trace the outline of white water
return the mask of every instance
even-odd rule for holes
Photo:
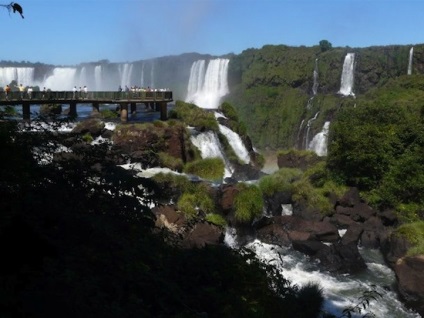
[[[215,59],[209,61],[207,68],[205,69],[206,62],[203,60],[194,62],[191,69],[187,91],[186,102],[193,103],[200,107],[210,109],[217,109],[222,97],[229,93],[228,83],[227,79],[229,59]]]
[[[32,85],[34,76],[34,68],[30,67],[22,67],[18,68],[14,67],[1,67],[0,70],[0,86],[3,87],[9,84],[14,80],[16,81],[18,85],[23,84],[24,86],[31,85]]]
[[[330,123],[328,120],[327,122],[325,122],[322,130],[320,133],[316,134],[309,144],[308,149],[312,150],[319,156],[326,156],[327,154],[327,148],[328,134]]]
[[[222,134],[226,137],[230,145],[236,154],[238,158],[246,164],[250,163],[250,156],[239,135],[226,126],[219,124],[219,129]]]
[[[124,90],[125,86],[131,87],[131,78],[133,66],[133,64],[126,63],[122,65],[119,65],[120,83],[121,86]]]
[[[319,270],[317,262],[313,261],[308,257],[291,249],[263,243],[258,240],[256,240],[246,246],[254,251],[259,259],[272,263],[282,272],[283,276],[298,286],[303,286],[309,283],[316,283],[322,288],[326,299],[324,306],[324,310],[336,316],[340,316],[343,309],[351,305],[355,305],[364,291],[368,290],[372,284],[377,285],[377,291],[383,294],[383,297],[377,301],[371,301],[369,310],[375,314],[377,318],[386,318],[390,317],[403,318],[419,318],[420,315],[407,310],[397,298],[396,293],[392,291],[386,291],[384,287],[393,285],[395,281],[395,277],[391,269],[384,265],[383,258],[377,250],[361,250],[361,254],[366,262],[368,269],[363,273],[359,275],[332,275],[327,272]],[[236,238],[233,237],[227,241],[236,242]],[[370,311],[363,311],[361,316],[368,312]],[[352,317],[360,317],[357,315],[352,315]]]
[[[313,122],[314,121],[315,121],[319,113],[319,110],[314,116],[314,117],[308,120],[305,129],[306,129],[306,133],[304,137],[304,149],[309,149],[309,139],[310,129]]]
[[[211,131],[200,133],[196,135],[192,135],[190,138],[191,141],[199,150],[203,159],[208,158],[221,158],[225,165],[224,178],[231,177],[233,169],[226,159],[224,154],[220,146],[219,140],[215,133]]]
[[[56,68],[53,70],[53,74],[46,78],[45,82],[41,85],[53,90],[72,90],[73,85],[80,86],[82,84],[76,83],[75,78],[77,70],[76,68]],[[81,70],[81,74],[84,72]]]
[[[315,59],[315,65],[313,73],[313,82],[312,91],[314,97],[317,93],[318,89],[318,59]]]
[[[415,48],[411,47],[409,54],[409,58],[408,65],[407,75],[411,75],[412,73],[412,69],[413,53],[413,49]]]
[[[343,95],[345,96],[354,95],[352,89],[353,89],[354,79],[354,67],[355,53],[347,53],[347,54],[344,61],[341,79],[341,85],[340,89],[338,93]]]

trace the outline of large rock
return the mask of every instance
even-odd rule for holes
[[[182,243],[182,246],[188,248],[200,248],[206,245],[215,245],[223,243],[224,234],[222,230],[218,227],[209,223],[196,223],[192,229],[185,237]]]
[[[99,119],[94,118],[90,118],[80,122],[73,128],[72,133],[82,134],[90,134],[92,137],[96,137],[101,136],[105,129],[105,124]]]
[[[314,165],[318,162],[322,160],[319,156],[312,152],[290,151],[286,153],[279,153],[277,157],[277,164],[280,169],[284,167],[289,168],[299,168],[297,169],[305,170]]]
[[[415,309],[420,315],[424,316],[424,255],[418,255],[416,256],[408,256],[398,259],[394,268],[398,282],[398,288],[401,295],[406,301],[408,305]]]

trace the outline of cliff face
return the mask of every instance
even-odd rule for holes
[[[411,46],[388,46],[361,48],[335,48],[322,52],[319,46],[311,47],[290,47],[282,45],[278,46],[265,46],[260,49],[249,49],[230,59],[229,74],[230,93],[228,99],[240,113],[240,117],[246,124],[255,145],[260,148],[281,148],[292,147],[305,148],[309,138],[321,130],[325,121],[331,120],[341,106],[353,106],[356,102],[352,96],[344,96],[338,93],[341,88],[341,81],[344,61],[347,53],[354,53],[352,92],[356,97],[361,96],[371,89],[383,86],[388,80],[407,74]],[[424,45],[416,45],[413,50],[412,67],[412,74],[420,74],[424,72]]]

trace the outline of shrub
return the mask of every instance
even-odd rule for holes
[[[227,223],[225,219],[222,215],[214,213],[210,213],[205,216],[206,221],[207,221],[215,225],[223,228],[227,226]]]
[[[292,185],[293,181],[299,178],[302,174],[301,170],[292,168],[282,168],[277,171],[271,175],[268,175],[261,178],[258,185],[264,195],[269,197],[278,192],[287,191],[292,191]]]
[[[406,238],[414,246],[406,253],[410,256],[424,254],[424,221],[418,221],[411,223],[402,225],[395,230],[395,235],[401,236]]]
[[[194,194],[190,193],[184,193],[180,198],[177,203],[177,206],[180,211],[183,212],[187,219],[191,219],[197,216],[197,212],[196,197]]]
[[[166,167],[176,171],[182,171],[184,164],[181,158],[176,158],[172,156],[167,153],[163,152],[159,152],[158,155],[159,160],[159,164],[163,167]]]
[[[184,121],[187,125],[201,129],[205,129],[210,130],[217,132],[218,130],[218,124],[213,113],[200,108],[193,104],[186,103],[181,101],[177,101],[174,109],[174,113],[172,113],[172,118],[176,118]]]
[[[187,173],[196,175],[204,179],[213,180],[221,180],[224,175],[224,168],[225,168],[223,160],[220,158],[206,158],[187,163],[184,168],[184,172]]]
[[[247,223],[253,221],[254,218],[263,215],[263,206],[264,204],[262,194],[259,188],[255,185],[250,185],[241,183],[237,186],[239,191],[236,195],[234,200],[235,216],[236,221],[243,223]]]
[[[82,136],[82,140],[86,142],[87,143],[89,143],[93,142],[94,139],[90,133],[87,133]]]
[[[235,109],[230,103],[226,102],[225,102],[220,105],[219,110],[221,110],[224,115],[225,116],[229,119],[231,120],[238,121],[238,117],[237,113]]]
[[[117,117],[118,115],[119,114],[115,111],[113,111],[109,109],[102,109],[100,112],[102,118],[107,119],[112,119]]]

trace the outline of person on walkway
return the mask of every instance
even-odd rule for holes
[[[6,100],[9,100],[9,96],[11,91],[11,89],[9,85],[6,85],[5,90],[5,94]]]
[[[21,99],[25,98],[24,97],[25,88],[24,88],[22,84],[21,83],[19,87],[20,95]]]
[[[87,86],[84,86],[84,98],[87,99],[88,97],[88,90]]]
[[[33,90],[32,86],[29,86],[27,90],[28,97],[31,101],[32,97],[32,94]]]
[[[75,85],[73,88],[73,99],[76,99],[77,95],[76,97],[77,93],[77,88]]]

